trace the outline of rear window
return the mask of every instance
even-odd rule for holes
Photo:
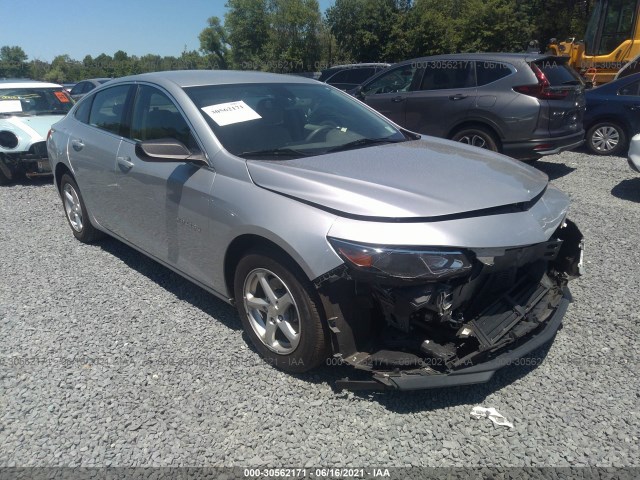
[[[503,78],[511,74],[512,72],[511,68],[503,63],[487,61],[477,61],[476,66],[477,86],[483,86]]]
[[[576,72],[565,64],[564,62],[554,58],[550,58],[535,62],[535,64],[545,75],[551,85],[552,86],[556,86],[576,84],[581,84],[582,81]]]

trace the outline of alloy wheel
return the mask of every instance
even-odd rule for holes
[[[592,135],[592,144],[595,149],[601,152],[610,152],[616,148],[620,140],[620,135],[617,129],[611,126],[602,126],[595,130]]]
[[[281,355],[287,355],[293,352],[300,342],[301,325],[299,309],[288,287],[276,274],[265,268],[258,268],[250,272],[245,279],[243,291],[243,300],[248,319],[253,330],[262,343],[271,350]]]
[[[487,148],[487,143],[484,137],[476,134],[471,135],[465,135],[459,138],[458,142],[481,148]]]
[[[63,190],[65,211],[72,228],[77,232],[81,232],[83,228],[83,217],[81,204],[77,193],[71,184],[65,183]]]

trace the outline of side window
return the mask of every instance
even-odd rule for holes
[[[349,74],[349,70],[345,69],[336,73],[327,80],[327,83],[331,84],[340,83],[344,83],[348,81]]]
[[[80,82],[73,87],[70,92],[71,95],[75,95],[79,94],[83,91],[85,83],[86,82]]]
[[[388,71],[364,87],[362,91],[362,95],[371,95],[388,93],[403,92],[408,91],[410,87],[416,72],[416,65],[410,64]]]
[[[481,86],[486,85],[506,77],[512,73],[512,70],[506,64],[494,62],[482,61],[476,61],[476,70],[477,86]]]
[[[475,86],[473,71],[473,62],[469,61],[453,60],[441,60],[427,62],[422,66],[425,71],[420,90],[430,90],[453,89],[466,88]]]
[[[92,98],[83,99],[76,110],[74,115],[77,120],[83,123],[89,123],[89,117],[91,109],[92,103]]]
[[[125,103],[130,86],[128,85],[122,85],[107,89],[97,93],[94,97],[89,117],[89,123],[92,125],[118,135],[121,135],[124,130],[124,109]]]
[[[187,123],[172,101],[161,90],[145,85],[141,85],[134,101],[131,134],[132,139],[139,141],[169,138],[178,140],[193,151],[198,150],[197,144]]]
[[[94,85],[90,82],[85,82],[84,86],[81,92],[82,93],[87,93],[94,89]]]
[[[618,95],[627,96],[638,96],[639,94],[640,81],[636,81],[629,84],[623,87],[618,91]]]
[[[356,68],[351,70],[351,74],[348,78],[348,83],[357,84],[362,84],[365,80],[373,75],[375,71],[374,68],[366,67],[368,68]]]

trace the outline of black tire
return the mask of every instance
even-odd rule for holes
[[[91,243],[103,237],[103,233],[95,228],[91,223],[89,217],[85,204],[79,189],[74,179],[68,174],[64,174],[61,179],[60,188],[60,192],[66,217],[73,234],[78,240],[84,243]]]
[[[237,308],[244,330],[257,350],[267,362],[277,368],[290,373],[300,373],[308,371],[321,364],[327,357],[328,336],[316,293],[310,282],[293,262],[281,253],[271,250],[249,252],[237,264],[234,280],[234,292]],[[264,302],[260,295],[269,296],[262,288],[262,282],[257,279],[262,273],[276,299],[280,301],[289,293],[293,299],[293,304],[284,307],[281,312],[276,312],[278,302],[271,301],[264,309],[252,308],[249,304],[249,296],[253,302]],[[267,336],[267,323],[271,325],[274,340],[269,347],[266,342]],[[285,330],[298,335],[296,343],[284,334]],[[244,296],[247,291],[254,292]],[[263,328],[264,333],[258,333]]]
[[[596,124],[589,128],[586,135],[586,144],[589,152],[595,155],[621,155],[625,153],[627,146],[627,136],[623,127],[617,123],[609,121],[604,121]]]
[[[478,147],[479,148],[484,148],[495,152],[499,151],[498,143],[493,133],[482,127],[466,127],[455,133],[451,138],[452,140]]]
[[[7,174],[11,175],[11,173],[8,169],[3,163],[1,166],[0,164],[0,185],[9,185],[12,181],[12,176],[8,176]],[[2,162],[2,159],[0,159],[0,162]]]

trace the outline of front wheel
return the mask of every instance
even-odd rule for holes
[[[587,147],[592,154],[599,155],[617,155],[622,154],[627,143],[626,136],[624,129],[615,122],[601,122],[593,126],[587,131],[586,140]]]
[[[255,347],[268,363],[286,372],[299,373],[307,371],[319,365],[327,356],[327,337],[315,293],[311,284],[291,261],[279,252],[252,252],[241,259],[236,270],[234,282],[234,293],[237,307],[245,332]]]
[[[74,179],[69,174],[64,174],[61,179],[60,189],[63,204],[67,220],[72,230],[73,235],[79,240],[84,243],[90,243],[102,237],[104,235],[91,224],[88,213],[79,189]]]
[[[485,129],[480,127],[468,127],[470,128],[465,128],[455,133],[450,139],[473,146],[490,150],[495,152],[499,151],[497,142],[492,133]]]

